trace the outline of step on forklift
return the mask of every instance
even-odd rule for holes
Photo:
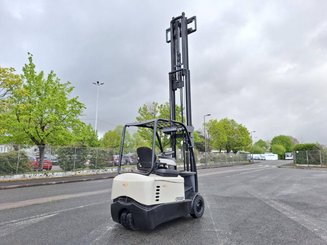
[[[151,230],[161,224],[180,217],[190,215],[194,218],[202,217],[205,207],[204,198],[198,193],[198,179],[195,158],[193,148],[193,133],[194,129],[192,125],[190,75],[188,57],[188,35],[196,31],[196,17],[187,18],[183,12],[181,16],[172,18],[170,26],[166,31],[166,42],[171,44],[171,70],[169,77],[170,119],[154,119],[146,121],[127,124],[123,128],[119,159],[118,174],[113,180],[112,193],[111,215],[113,220],[130,230]],[[128,146],[127,130],[135,127],[139,130],[147,131],[149,138],[148,145],[141,146],[136,149],[137,163],[135,169],[122,166],[121,162]],[[182,122],[176,121],[176,93],[179,89],[179,94]],[[185,96],[186,124],[184,120],[184,92]],[[128,149],[129,155],[132,149]]]

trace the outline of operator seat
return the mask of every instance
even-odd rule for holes
[[[137,168],[141,170],[146,170],[151,168],[152,166],[152,149],[148,147],[141,147],[137,148],[138,161]],[[155,157],[156,159],[156,156]]]

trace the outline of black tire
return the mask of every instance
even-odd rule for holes
[[[135,231],[136,229],[135,224],[134,226],[134,221],[132,213],[128,213],[126,217],[126,218],[128,229]]]
[[[202,217],[203,213],[204,213],[205,205],[203,197],[199,194],[197,194],[194,198],[192,202],[191,210],[190,215],[194,218],[198,218]]]
[[[121,213],[120,217],[120,221],[119,219],[121,225],[122,225],[126,228],[127,228],[126,225],[127,227],[126,221],[127,211],[125,210]]]
[[[130,230],[134,230],[132,231],[136,230],[136,228],[134,224],[134,220],[132,214],[133,213],[131,213],[126,210],[125,210],[121,213],[120,218],[120,220],[119,220],[122,225],[127,229]]]

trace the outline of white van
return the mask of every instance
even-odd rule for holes
[[[293,153],[291,152],[287,152],[289,153],[285,153],[285,160],[293,160]]]

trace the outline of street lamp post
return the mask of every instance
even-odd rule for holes
[[[209,114],[205,114],[203,117],[203,127],[204,135],[205,151],[205,167],[207,167],[207,143],[206,130],[205,121],[206,117],[207,117],[211,116],[210,112]]]
[[[93,84],[97,86],[96,99],[96,108],[95,119],[95,123],[94,128],[97,133],[98,116],[98,110],[99,94],[99,87],[105,83],[101,82],[97,81],[98,82],[93,82]]]

